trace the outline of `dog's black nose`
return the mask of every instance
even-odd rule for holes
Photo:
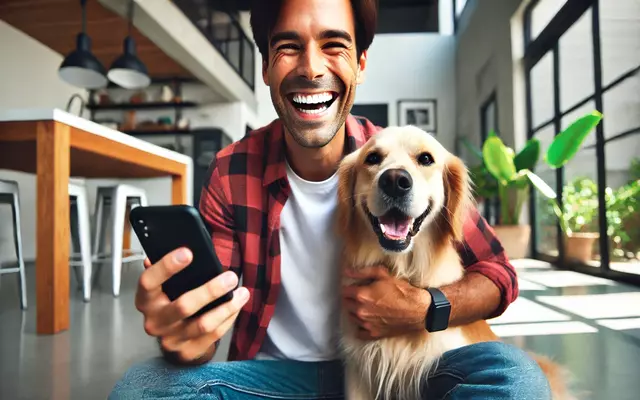
[[[379,177],[379,187],[385,194],[393,198],[397,198],[402,197],[409,193],[412,187],[412,179],[410,175],[406,170],[400,169],[388,169]]]

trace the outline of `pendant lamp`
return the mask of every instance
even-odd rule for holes
[[[95,89],[107,86],[107,80],[105,68],[95,56],[91,53],[91,39],[86,33],[86,0],[80,0],[82,11],[82,32],[77,35],[76,42],[76,49],[65,58],[59,68],[58,73],[62,80],[74,86],[89,89]]]
[[[136,55],[136,49],[135,42],[132,36],[134,1],[130,0],[128,13],[129,23],[129,32],[123,43],[124,53],[117,59],[112,64],[107,75],[109,80],[122,87],[128,89],[139,89],[149,86],[151,80],[148,74],[146,67]]]

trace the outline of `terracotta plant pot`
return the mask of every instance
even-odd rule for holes
[[[493,228],[505,251],[509,259],[519,259],[527,257],[529,253],[531,230],[531,225],[495,225]]]
[[[592,260],[594,244],[599,237],[598,233],[586,232],[588,233],[573,233],[568,235],[565,239],[565,256],[568,260],[586,263]]]

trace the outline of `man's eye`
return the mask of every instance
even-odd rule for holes
[[[295,51],[299,49],[297,45],[290,43],[286,44],[284,44],[277,47],[277,50],[280,51],[291,51],[291,50]]]
[[[346,48],[346,47],[343,43],[337,42],[330,42],[324,45],[325,48]]]

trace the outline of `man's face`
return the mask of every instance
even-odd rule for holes
[[[353,104],[356,85],[362,81],[366,60],[366,51],[358,58],[356,48],[353,10],[349,0],[284,0],[278,20],[270,36],[268,61],[263,62],[263,79],[269,87],[274,107],[287,130],[298,144],[305,147],[322,147],[329,143],[344,124]]]

